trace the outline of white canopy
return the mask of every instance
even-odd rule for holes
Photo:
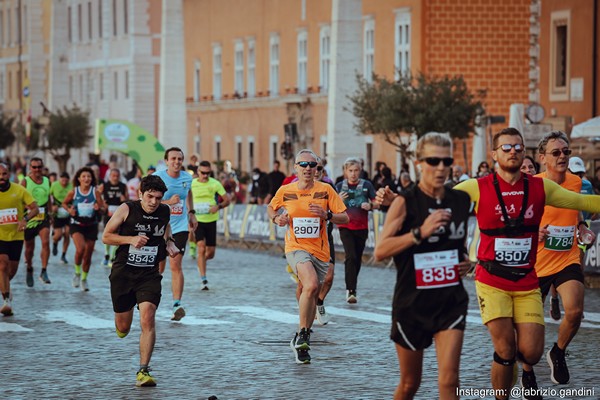
[[[573,126],[571,134],[571,139],[580,138],[600,138],[600,117],[595,117],[579,124]]]

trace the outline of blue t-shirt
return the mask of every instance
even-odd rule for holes
[[[172,233],[187,232],[188,230],[188,211],[186,201],[187,196],[189,192],[193,178],[187,171],[180,171],[180,174],[178,178],[173,178],[167,174],[167,170],[162,170],[160,171],[156,171],[153,175],[159,176],[165,183],[168,189],[164,195],[162,200],[168,200],[175,195],[179,195],[180,200],[178,204],[168,206],[171,208],[170,222]]]

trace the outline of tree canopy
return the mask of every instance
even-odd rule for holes
[[[8,117],[2,113],[0,116],[0,150],[5,149],[11,146],[15,142],[16,137],[13,131],[14,127],[15,117]]]
[[[420,137],[429,132],[448,132],[452,138],[466,138],[474,129],[474,117],[482,106],[480,100],[470,92],[462,76],[430,76],[420,73],[415,76],[408,74],[402,74],[397,81],[390,81],[374,74],[370,82],[361,75],[357,76],[358,88],[349,98],[351,105],[350,111],[358,119],[354,126],[361,134],[381,135],[385,141],[397,147],[404,157],[408,155],[409,140],[407,136],[413,133]],[[486,92],[480,92],[477,97],[482,98]]]

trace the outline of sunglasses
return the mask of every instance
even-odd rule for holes
[[[321,166],[317,166],[317,171],[322,171],[323,169],[323,167]]]
[[[41,165],[31,165],[30,168],[33,169],[41,169],[44,167]]]
[[[523,144],[504,144],[498,147],[494,150],[501,149],[503,152],[508,153],[514,148],[514,150],[518,153],[524,151],[524,147]]]
[[[199,171],[201,174],[205,175],[209,175],[210,173],[210,171]]]
[[[561,150],[559,149],[555,149],[548,153],[548,152],[544,154],[550,154],[554,157],[559,157],[561,153],[567,156],[571,155],[573,150],[565,148]]]
[[[302,161],[295,163],[299,166],[303,168],[307,168],[308,167],[313,168],[317,167],[317,164],[319,164],[315,161]]]
[[[452,165],[454,160],[452,157],[446,157],[442,158],[438,157],[427,157],[419,159],[419,161],[423,161],[427,163],[428,165],[433,166],[439,166],[440,162],[442,162],[445,167],[448,167]]]

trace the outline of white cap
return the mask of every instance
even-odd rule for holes
[[[586,169],[583,160],[579,157],[571,157],[569,160],[569,164],[568,169],[573,173],[578,173],[582,172],[585,173]]]

